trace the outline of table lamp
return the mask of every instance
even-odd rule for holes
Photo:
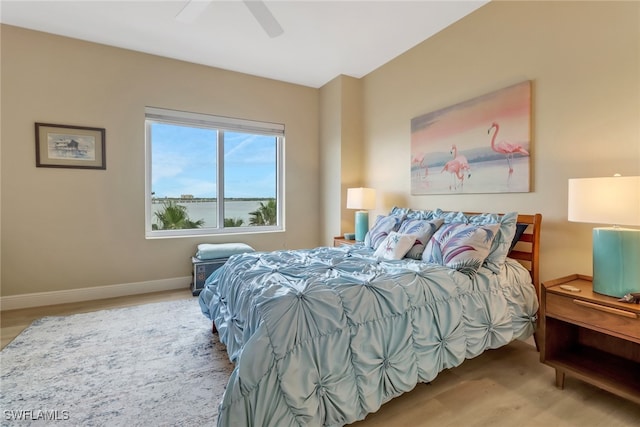
[[[347,191],[347,209],[358,209],[355,213],[355,235],[356,241],[363,242],[369,227],[368,222],[368,210],[375,208],[375,190],[370,188],[349,188]]]
[[[624,177],[618,175],[611,177],[569,179],[568,196],[568,221],[606,224],[616,224],[611,227],[599,227],[593,229],[593,291],[602,294],[619,298],[630,292],[640,292],[640,230],[618,227],[621,225],[640,226],[640,176]]]

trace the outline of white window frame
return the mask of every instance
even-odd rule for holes
[[[284,142],[285,128],[283,124],[256,121],[203,114],[152,107],[145,107],[145,235],[146,239],[238,234],[276,232],[284,231]],[[217,130],[219,134],[217,148],[217,210],[218,226],[177,230],[152,230],[152,154],[151,127],[152,123],[164,123],[205,128]],[[224,131],[242,132],[272,136],[276,137],[276,193],[277,221],[276,225],[266,226],[254,226],[224,227]]]

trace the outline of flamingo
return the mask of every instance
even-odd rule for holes
[[[511,161],[514,155],[514,154],[518,153],[526,155],[529,155],[528,151],[527,151],[519,144],[506,141],[501,141],[496,144],[495,140],[499,130],[499,123],[493,122],[491,126],[488,130],[488,135],[495,127],[495,131],[491,139],[491,147],[494,152],[500,153],[505,155],[508,163],[509,171],[510,176],[513,172]]]
[[[451,148],[450,153],[453,154],[453,159],[447,162],[442,169],[441,173],[445,171],[451,173],[455,182],[453,187],[457,189],[457,180],[460,180],[461,186],[464,184],[465,173],[468,173],[468,179],[471,176],[469,163],[464,155],[458,155],[457,151],[457,147],[454,143]]]
[[[418,171],[417,175],[423,180],[428,176],[428,167],[425,165],[423,163],[425,159],[425,155],[423,153],[422,156],[417,156],[413,157],[411,162],[412,168],[416,168]],[[420,175],[420,173],[421,168],[422,169],[424,173]]]

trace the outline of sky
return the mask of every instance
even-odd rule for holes
[[[216,130],[161,123],[153,123],[152,128],[152,190],[156,197],[178,197],[184,194],[189,194],[195,197],[217,197]],[[276,137],[234,132],[224,132],[225,198],[276,198]]]

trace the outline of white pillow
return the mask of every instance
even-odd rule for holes
[[[410,234],[401,234],[392,230],[385,239],[379,245],[374,254],[376,257],[385,259],[394,260],[402,259],[413,246],[416,241],[416,235]]]

